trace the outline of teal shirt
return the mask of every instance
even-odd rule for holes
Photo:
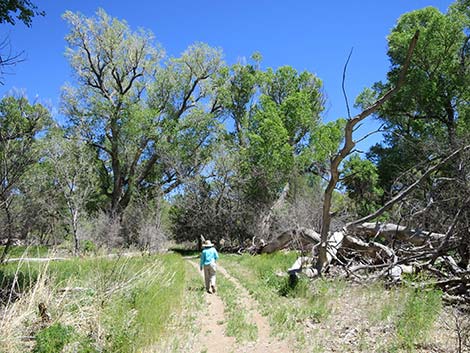
[[[215,248],[213,247],[209,247],[211,248],[207,248],[203,249],[200,260],[200,265],[201,269],[204,265],[208,265],[215,261],[219,258],[219,256]]]

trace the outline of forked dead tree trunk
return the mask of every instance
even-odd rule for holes
[[[353,139],[353,132],[356,125],[375,112],[400,89],[404,82],[419,35],[418,30],[413,37],[408,48],[406,60],[401,70],[398,82],[395,87],[388,91],[373,104],[371,106],[352,118],[348,119],[346,125],[344,133],[344,145],[336,155],[330,160],[330,177],[325,191],[322,212],[321,240],[316,267],[320,274],[328,261],[328,239],[330,230],[331,218],[331,212],[330,214],[333,193],[339,181],[340,173],[339,168],[342,162],[352,151],[356,143]]]

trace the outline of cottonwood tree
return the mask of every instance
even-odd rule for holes
[[[159,188],[168,193],[182,183],[185,177],[198,172],[207,160],[210,143],[210,129],[214,126],[217,109],[215,102],[211,102],[212,80],[222,64],[220,51],[203,44],[197,44],[187,49],[180,58],[170,59],[164,64],[160,62],[164,55],[163,50],[154,44],[152,34],[142,30],[133,32],[125,22],[110,17],[101,9],[93,19],[69,12],[64,15],[72,30],[66,38],[69,46],[67,54],[78,81],[78,87],[68,86],[64,91],[64,110],[72,125],[78,128],[82,137],[95,149],[97,158],[101,161],[103,192],[109,199],[109,210],[112,215],[119,216],[129,204],[133,195],[148,188]]]
[[[437,156],[448,154],[465,146],[469,133],[469,112],[468,107],[470,75],[469,66],[469,41],[468,30],[470,26],[468,2],[456,1],[449,9],[447,13],[442,13],[437,9],[430,7],[408,13],[401,17],[389,36],[389,56],[393,66],[388,75],[388,81],[376,83],[370,93],[377,96],[395,84],[397,77],[397,68],[404,60],[407,39],[418,29],[422,35],[410,64],[407,85],[377,111],[377,115],[386,125],[385,143],[373,147],[368,155],[378,166],[381,187],[388,192],[384,201],[391,197],[391,193],[398,191],[412,181],[423,162],[427,163]],[[465,211],[459,212],[461,208],[467,209],[469,191],[468,178],[468,154],[462,152],[434,176],[421,185],[402,206],[395,216],[398,222],[402,219],[413,226],[443,232],[452,224],[454,216],[458,213],[460,218],[453,232],[462,234],[461,258],[468,263],[469,244],[467,227],[468,215]]]
[[[430,7],[408,13],[402,16],[388,38],[389,44],[388,54],[392,65],[387,82],[379,82],[363,94],[361,100],[371,94],[377,96],[394,85],[398,78],[397,68],[403,63],[408,39],[418,29],[421,33],[421,40],[418,44],[409,69],[408,84],[393,97],[377,112],[377,116],[386,124],[385,144],[376,146],[371,150],[370,157],[375,159],[379,167],[381,182],[385,190],[390,190],[394,180],[403,172],[427,157],[436,147],[442,151],[451,151],[457,149],[468,128],[467,108],[469,75],[468,40],[466,33],[470,23],[468,19],[459,8],[456,2],[445,15],[435,8]]]
[[[245,181],[244,187],[245,200],[261,213],[261,233],[265,233],[269,227],[271,213],[270,209],[297,172],[301,174],[307,169],[305,163],[314,143],[312,136],[319,123],[320,114],[323,109],[324,98],[321,89],[321,81],[314,75],[308,72],[298,72],[288,65],[275,70],[269,69],[263,72],[259,67],[259,59],[255,64],[235,65],[230,70],[223,97],[224,115],[234,126],[234,131],[229,131],[225,139],[228,149],[238,156],[237,169],[238,178]]]
[[[302,175],[307,168],[305,162],[311,160],[305,156],[311,154],[311,147],[314,142],[313,134],[318,126],[320,114],[323,108],[323,96],[321,90],[321,81],[311,73],[305,72],[300,73],[288,66],[274,70],[261,71],[259,55],[254,55],[253,63],[249,64],[238,63],[221,71],[216,81],[215,100],[221,107],[221,118],[226,124],[219,129],[217,145],[214,149],[213,160],[209,171],[202,176],[205,180],[198,179],[185,191],[185,195],[179,198],[173,214],[179,239],[186,234],[193,234],[196,239],[201,233],[216,240],[223,236],[225,240],[232,240],[242,245],[247,238],[264,236],[269,226],[272,213],[271,209],[278,199],[286,197],[287,184],[298,176],[296,170]]]
[[[5,221],[3,238],[6,239],[6,245],[0,258],[0,262],[3,262],[8,252],[15,234],[14,229],[14,216],[12,213],[12,204],[18,192],[19,185],[28,169],[37,162],[39,157],[37,153],[36,144],[39,134],[50,125],[51,118],[48,110],[40,104],[30,104],[26,98],[22,97],[17,98],[12,96],[3,98],[0,102],[0,209],[5,217]]]

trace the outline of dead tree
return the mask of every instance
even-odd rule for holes
[[[328,252],[327,247],[331,221],[331,206],[333,193],[340,179],[340,173],[339,168],[344,159],[351,153],[356,143],[353,139],[353,132],[356,125],[375,112],[401,88],[404,82],[419,35],[418,30],[413,37],[408,48],[406,60],[401,70],[396,86],[388,91],[373,104],[368,108],[352,118],[348,119],[345,127],[344,136],[344,145],[336,155],[331,159],[329,171],[330,177],[324,193],[324,198],[322,211],[321,242],[319,248],[318,260],[316,266],[320,273],[328,261]]]

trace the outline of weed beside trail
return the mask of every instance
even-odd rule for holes
[[[185,266],[180,256],[175,254],[161,256],[108,259],[102,258],[77,259],[43,264],[10,264],[0,269],[0,279],[22,293],[18,300],[7,301],[0,309],[0,352],[36,352],[51,351],[49,345],[80,352],[133,352],[140,347],[144,347],[152,344],[160,339],[172,314],[181,309],[185,278]],[[43,304],[50,319],[46,320],[39,315],[38,308],[39,302]]]
[[[141,353],[148,353],[191,352],[199,350],[201,342],[197,341],[200,328],[198,325],[198,318],[203,315],[204,305],[204,288],[199,274],[193,266],[188,262],[184,260],[185,273],[184,290],[181,310],[173,310],[165,324],[165,333],[157,343],[141,348]]]

